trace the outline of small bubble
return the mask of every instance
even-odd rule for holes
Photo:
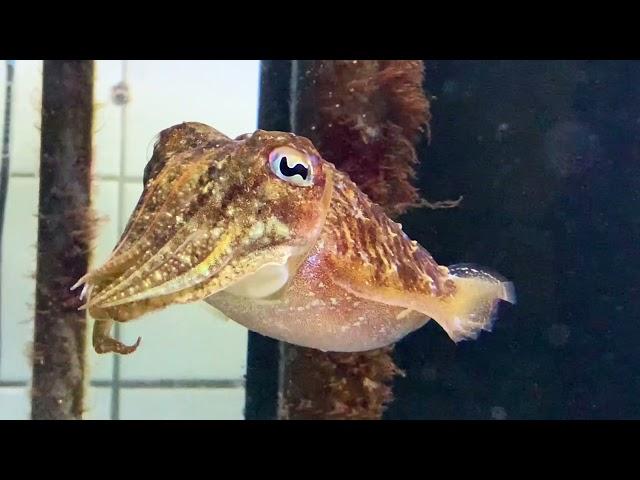
[[[127,104],[130,99],[129,90],[127,85],[125,82],[121,82],[112,87],[112,102],[117,105],[121,106]]]
[[[549,343],[557,348],[566,344],[570,336],[570,328],[564,324],[558,323],[552,325],[549,329],[547,333]]]
[[[437,368],[433,366],[427,366],[423,367],[422,372],[422,377],[427,381],[435,381],[437,378]]]
[[[499,141],[503,141],[506,137],[510,129],[510,125],[507,123],[502,123],[498,126],[496,134],[496,140]]]
[[[492,407],[491,408],[491,418],[494,420],[506,420],[507,418],[507,413],[504,407],[500,406],[494,406]]]
[[[457,82],[450,80],[446,80],[443,84],[442,90],[444,95],[449,95],[454,94],[458,90],[458,86]]]

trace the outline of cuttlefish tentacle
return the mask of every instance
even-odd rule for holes
[[[113,320],[96,320],[93,327],[92,339],[93,347],[97,353],[108,353],[112,352],[124,355],[132,353],[138,348],[141,342],[142,338],[138,337],[136,342],[132,345],[127,345],[111,337],[110,334],[113,324]]]

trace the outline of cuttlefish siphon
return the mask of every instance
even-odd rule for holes
[[[491,330],[499,301],[516,302],[512,283],[471,265],[441,266],[376,205],[348,177],[322,158],[308,139],[288,133],[259,130],[233,139],[204,124],[185,123],[162,130],[144,174],[144,191],[113,253],[103,266],[87,273],[73,288],[84,284],[85,307],[94,319],[93,344],[96,352],[132,353],[141,341],[129,346],[109,336],[114,321],[125,322],[173,304],[204,300],[229,318],[258,333],[290,343],[326,351],[352,352],[375,349],[394,343],[433,318],[455,342],[476,338],[482,330]]]

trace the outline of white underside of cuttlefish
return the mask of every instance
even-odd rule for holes
[[[145,173],[145,190],[116,249],[106,264],[81,278],[90,314],[95,318],[94,346],[98,352],[130,353],[139,345],[125,346],[108,335],[113,321],[127,321],[172,304],[203,300],[233,320],[258,333],[287,342],[327,351],[362,351],[390,345],[434,318],[454,341],[477,337],[481,330],[490,330],[499,300],[516,301],[511,283],[470,265],[440,267],[426,250],[410,238],[333,165],[323,160],[308,140],[289,133],[257,131],[233,141],[205,124],[185,123],[163,131]]]

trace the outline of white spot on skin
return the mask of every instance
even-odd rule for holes
[[[376,127],[367,126],[365,129],[365,132],[369,137],[374,138],[378,136],[379,131],[380,130]]]
[[[265,231],[265,227],[264,223],[260,221],[254,224],[249,232],[249,237],[250,239],[255,240],[263,236]]]
[[[370,259],[366,252],[360,251],[358,253],[360,257],[365,264],[370,264]]]
[[[270,217],[267,223],[266,228],[267,234],[272,232],[277,236],[286,238],[289,237],[290,231],[288,226],[283,223],[278,219],[274,217]]]
[[[367,219],[363,214],[361,209],[356,209],[355,218],[356,219],[363,220],[367,220]]]

